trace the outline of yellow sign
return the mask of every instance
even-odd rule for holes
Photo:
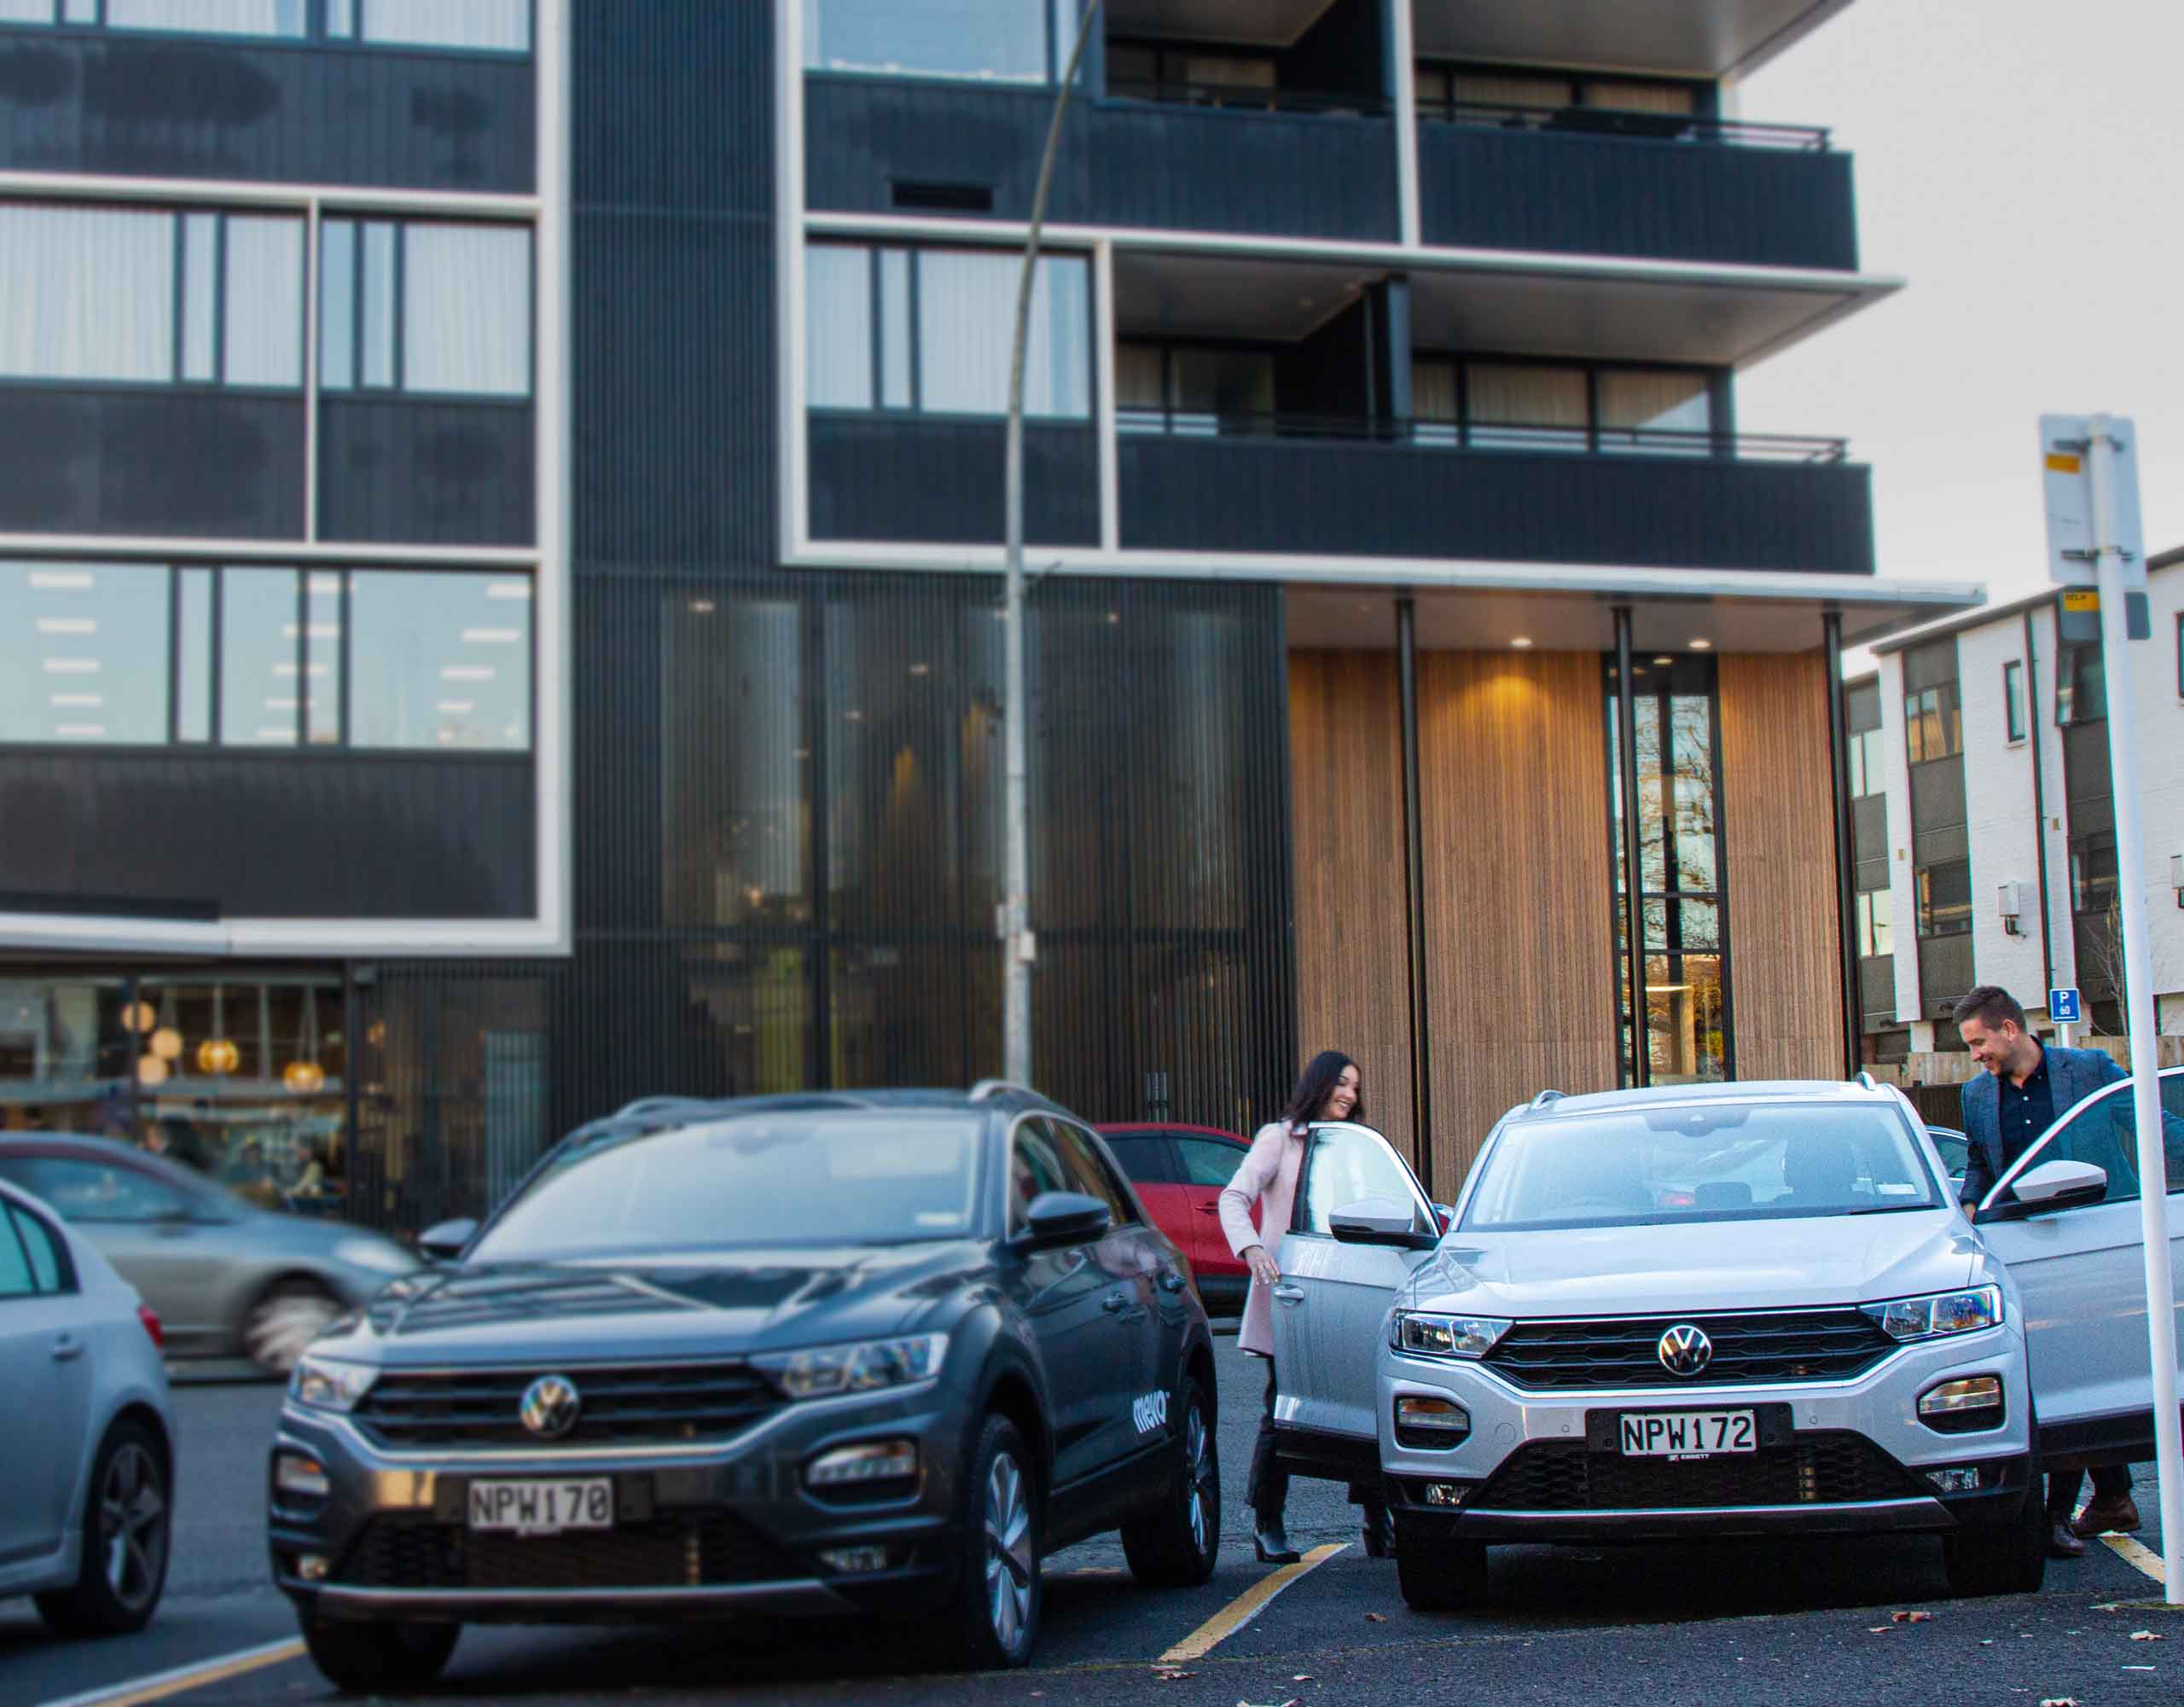
[[[2065,610],[2074,613],[2097,612],[2100,607],[2100,598],[2097,589],[2072,589],[2065,590],[2062,601]]]
[[[2045,466],[2049,472],[2074,475],[2081,473],[2082,459],[2078,455],[2050,451],[2046,456]]]

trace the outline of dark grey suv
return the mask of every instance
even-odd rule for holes
[[[321,1670],[346,1688],[421,1687],[444,1666],[463,1622],[617,1621],[854,1611],[921,1616],[975,1664],[1022,1663],[1037,1634],[1042,1553],[1118,1526],[1140,1582],[1194,1585],[1212,1573],[1220,1525],[1211,1341],[1183,1258],[1150,1222],[1098,1136],[1064,1110],[1029,1092],[990,1083],[967,1092],[891,1092],[637,1105],[564,1139],[485,1226],[436,1229],[427,1242],[460,1250],[442,1269],[404,1279],[310,1348],[293,1376],[269,1466],[271,1563]]]

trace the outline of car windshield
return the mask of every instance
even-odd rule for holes
[[[1940,1199],[1907,1125],[1894,1111],[1817,1103],[1705,1104],[1594,1111],[1511,1126],[1496,1144],[1463,1216],[1467,1229],[1523,1230],[1813,1217],[1933,1208]]]
[[[896,1243],[961,1236],[973,1230],[982,1119],[956,1112],[904,1110],[886,1112],[758,1114],[576,1146],[542,1172],[489,1228],[473,1253],[474,1262],[518,1262],[733,1245]]]

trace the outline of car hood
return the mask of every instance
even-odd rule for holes
[[[954,1241],[907,1246],[689,1252],[551,1264],[462,1266],[416,1274],[388,1286],[344,1333],[322,1338],[312,1349],[322,1356],[359,1358],[387,1367],[523,1363],[586,1357],[617,1362],[729,1356],[902,1333],[986,1270],[985,1251],[975,1243]]]
[[[1505,1233],[1454,1232],[1412,1278],[1398,1301],[1406,1306],[1519,1319],[1587,1315],[1676,1314],[1859,1303],[1954,1289],[1970,1282],[1982,1251],[1976,1235],[1951,1210],[1938,1208],[1870,1215]]]

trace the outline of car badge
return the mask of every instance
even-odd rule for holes
[[[1693,1377],[1703,1373],[1711,1363],[1714,1350],[1707,1335],[1695,1325],[1678,1324],[1667,1330],[1658,1341],[1658,1354],[1661,1364],[1674,1375]]]
[[[518,1414],[526,1430],[543,1439],[560,1439],[573,1431],[581,1413],[581,1396],[576,1385],[566,1376],[553,1373],[533,1380],[523,1393]]]

